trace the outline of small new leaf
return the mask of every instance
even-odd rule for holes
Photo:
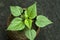
[[[27,8],[27,14],[30,19],[34,19],[37,15],[36,3],[34,3],[34,4]]]
[[[25,24],[30,30],[32,26],[32,20],[30,19],[25,19]]]
[[[21,7],[17,6],[10,6],[10,9],[13,16],[17,16],[22,15],[20,14],[24,11],[23,10]]]
[[[27,10],[25,10],[25,18],[28,18]]]
[[[14,31],[23,30],[25,27],[24,23],[23,23],[21,18],[14,18],[10,24],[7,29],[8,30]]]
[[[47,26],[47,25],[52,23],[48,18],[42,15],[41,15],[37,16],[37,18],[35,24],[39,27],[43,27]]]
[[[36,36],[36,32],[33,28],[32,30],[27,30],[25,33],[26,37],[31,40],[35,40],[34,39]]]

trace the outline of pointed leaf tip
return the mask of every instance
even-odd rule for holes
[[[38,15],[40,16],[37,16],[35,24],[39,27],[44,27],[52,23],[48,18],[42,15]]]

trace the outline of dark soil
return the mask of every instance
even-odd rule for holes
[[[40,14],[44,15],[50,19],[52,22],[53,20],[53,24],[46,26],[48,27],[42,28],[41,29],[40,33],[35,40],[60,40],[60,0],[4,0],[0,0],[0,40],[8,40],[6,28],[7,28],[7,24],[6,26],[7,22],[7,19],[11,12],[10,11],[9,6],[13,5],[17,5],[23,7],[27,7],[33,4],[35,2],[33,1],[37,1],[37,6],[38,16]]]

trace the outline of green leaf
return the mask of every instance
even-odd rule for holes
[[[28,18],[27,10],[25,10],[25,18]]]
[[[22,15],[20,14],[24,11],[23,10],[21,7],[17,6],[10,6],[10,9],[13,16],[17,16]]]
[[[31,40],[35,40],[34,39],[36,36],[36,32],[33,28],[32,30],[27,30],[25,33],[26,37]]]
[[[18,18],[14,18],[7,29],[8,30],[16,31],[21,30],[23,30],[25,27],[24,22],[23,24],[22,19],[17,17]]]
[[[52,23],[48,18],[42,15],[41,15],[37,16],[37,18],[35,24],[39,27],[43,27],[47,26],[47,25]]]
[[[32,40],[34,39],[29,39]]]
[[[36,3],[34,3],[34,4],[27,8],[27,14],[30,19],[32,19],[36,17],[37,15]]]
[[[25,19],[25,24],[30,30],[32,26],[32,20],[30,19]]]

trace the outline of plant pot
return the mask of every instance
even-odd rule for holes
[[[24,31],[23,30],[21,31],[7,31],[8,35],[8,40],[30,40],[24,35]],[[33,30],[34,28],[37,32],[36,36],[39,34],[40,30],[40,28],[38,28],[33,22]],[[10,14],[9,18],[8,16],[7,27],[9,25],[11,21],[14,17]]]

